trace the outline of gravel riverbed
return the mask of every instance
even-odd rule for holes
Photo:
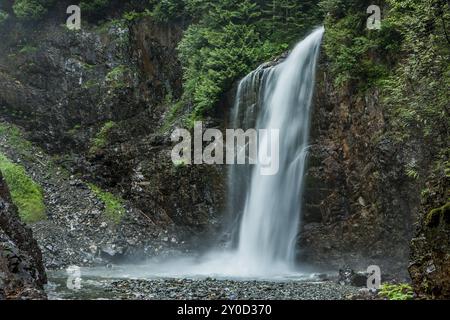
[[[52,279],[47,289],[50,299],[108,299],[131,300],[334,300],[351,299],[358,295],[360,288],[349,285],[342,285],[332,281],[271,281],[249,280],[227,280],[207,278],[203,279],[171,279],[167,278],[155,279],[123,279],[85,278],[81,283],[81,288],[77,290],[67,289],[65,278]]]
[[[131,299],[162,299],[189,300],[193,299],[208,300],[212,299],[229,300],[300,300],[306,299],[311,300],[319,300],[324,299],[328,300],[345,299],[349,299],[354,295],[358,293],[358,288],[350,286],[342,285],[332,282],[314,282],[292,281],[275,282],[263,281],[242,281],[207,279],[198,280],[186,279],[160,279],[158,280],[125,280],[117,281],[112,283],[113,290],[121,295]]]

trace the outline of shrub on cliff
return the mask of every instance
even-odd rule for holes
[[[0,11],[0,26],[8,19],[9,15],[9,14],[1,10]]]
[[[107,9],[111,2],[111,0],[86,0],[80,2],[80,6],[82,13],[90,17],[103,17],[105,16],[104,11]]]
[[[38,20],[42,18],[47,12],[46,4],[49,4],[48,1],[36,0],[16,0],[13,6],[13,10],[16,17],[22,20]]]

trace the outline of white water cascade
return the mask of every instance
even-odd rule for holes
[[[263,278],[268,279],[301,277],[305,276],[294,269],[295,244],[300,221],[302,189],[309,132],[311,107],[315,78],[315,72],[321,41],[324,31],[323,27],[317,29],[297,45],[291,53],[282,63],[275,65],[263,65],[245,77],[239,84],[235,105],[232,112],[232,123],[235,128],[248,129],[279,129],[279,172],[271,176],[260,175],[260,165],[231,165],[229,173],[229,210],[237,218],[234,226],[235,232],[235,246],[231,249],[215,249],[199,257],[190,255],[173,257],[162,261],[156,258],[141,265],[115,266],[112,270],[98,269],[83,270],[83,274],[104,277],[199,277],[236,278]],[[265,141],[259,141],[260,147],[264,149]]]
[[[236,263],[236,272],[249,275],[256,274],[260,275],[285,273],[293,266],[296,240],[301,214],[301,198],[309,133],[311,108],[315,78],[315,70],[324,29],[323,27],[316,30],[299,43],[285,61],[273,67],[262,66],[240,81],[232,117],[234,128],[279,129],[279,172],[274,175],[261,175],[260,165],[232,166],[229,179],[230,193],[230,210],[239,210],[242,218],[239,227],[237,251],[233,259]],[[269,143],[264,138],[259,141],[259,152],[266,152]]]

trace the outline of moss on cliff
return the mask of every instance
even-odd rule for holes
[[[106,79],[105,79],[109,86],[113,88],[125,88],[127,85],[126,79],[127,75],[131,73],[131,72],[130,68],[124,65],[119,65],[111,70],[106,76]]]
[[[43,199],[43,193],[41,187],[28,176],[24,168],[20,165],[14,163],[5,156],[0,153],[0,169],[10,189],[12,200],[18,208],[19,214],[22,220],[27,223],[33,223],[47,218],[45,212],[46,208]]]
[[[432,228],[438,227],[442,222],[449,224],[450,222],[450,202],[447,202],[446,204],[441,207],[437,208],[434,209],[429,212],[425,218],[425,223],[427,227]]]
[[[34,21],[41,19],[47,14],[48,8],[55,4],[55,0],[16,0],[13,5],[13,9],[15,16],[21,20],[29,21],[28,20]]]
[[[32,143],[26,139],[23,135],[22,131],[17,126],[4,122],[0,122],[0,137],[4,137],[6,144],[12,148],[22,156],[27,159],[31,158],[33,153],[32,150]]]
[[[96,153],[98,151],[106,146],[108,142],[108,138],[110,133],[113,128],[117,126],[116,122],[110,121],[109,121],[104,124],[96,135],[94,139],[92,140],[91,145],[89,152],[92,154]]]
[[[9,14],[6,12],[2,10],[0,10],[0,26],[9,18]]]
[[[122,199],[116,196],[111,193],[104,191],[98,187],[93,184],[89,184],[89,187],[96,196],[104,203],[105,207],[105,214],[107,218],[116,224],[120,223],[120,222],[125,214],[125,210]]]

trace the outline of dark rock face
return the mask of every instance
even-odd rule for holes
[[[42,261],[42,255],[37,243],[33,238],[32,231],[19,220],[17,209],[12,203],[8,189],[0,172],[0,299],[45,299],[45,294],[43,290],[43,286],[46,282],[46,275]]]
[[[391,273],[407,275],[405,271],[408,263],[409,241],[412,235],[412,226],[420,195],[417,187],[402,172],[405,163],[418,153],[406,146],[398,144],[383,136],[387,129],[382,105],[379,101],[379,94],[375,91],[364,96],[352,94],[350,90],[336,90],[327,76],[326,66],[322,64],[318,72],[315,106],[313,113],[309,167],[306,173],[302,229],[299,242],[300,260],[335,270],[344,264],[358,270],[365,270],[370,264],[380,265],[382,273]]]
[[[170,140],[171,129],[167,122],[173,102],[182,94],[182,69],[177,57],[176,48],[182,35],[182,27],[175,24],[162,24],[146,18],[129,23],[113,23],[100,26],[86,26],[79,32],[71,32],[54,21],[48,21],[33,30],[18,24],[0,35],[0,86],[0,112],[3,119],[25,128],[27,136],[48,154],[56,156],[73,177],[69,179],[48,178],[38,163],[28,163],[6,148],[8,157],[22,161],[42,185],[51,210],[48,220],[36,226],[37,238],[44,252],[47,267],[62,267],[72,264],[81,265],[99,255],[106,260],[117,261],[132,257],[151,255],[169,245],[184,251],[190,238],[200,238],[204,244],[204,233],[216,229],[225,195],[224,168],[211,166],[189,166],[177,167],[172,164],[170,154],[173,144]],[[119,226],[106,228],[101,216],[102,204],[96,202],[84,182],[89,182],[121,196],[127,201],[127,213]],[[93,143],[106,123],[112,124],[99,147],[93,148]],[[221,119],[208,119],[210,126],[222,125]],[[69,229],[73,222],[77,222],[75,231]],[[68,185],[77,179],[81,180],[80,184]],[[111,256],[111,246],[116,248]]]
[[[413,282],[414,290],[419,298],[450,299],[450,203],[448,202],[449,178],[445,177],[431,181],[431,186],[435,193],[424,200],[421,209],[423,214],[419,220],[417,233],[411,242],[411,263],[408,269]]]

